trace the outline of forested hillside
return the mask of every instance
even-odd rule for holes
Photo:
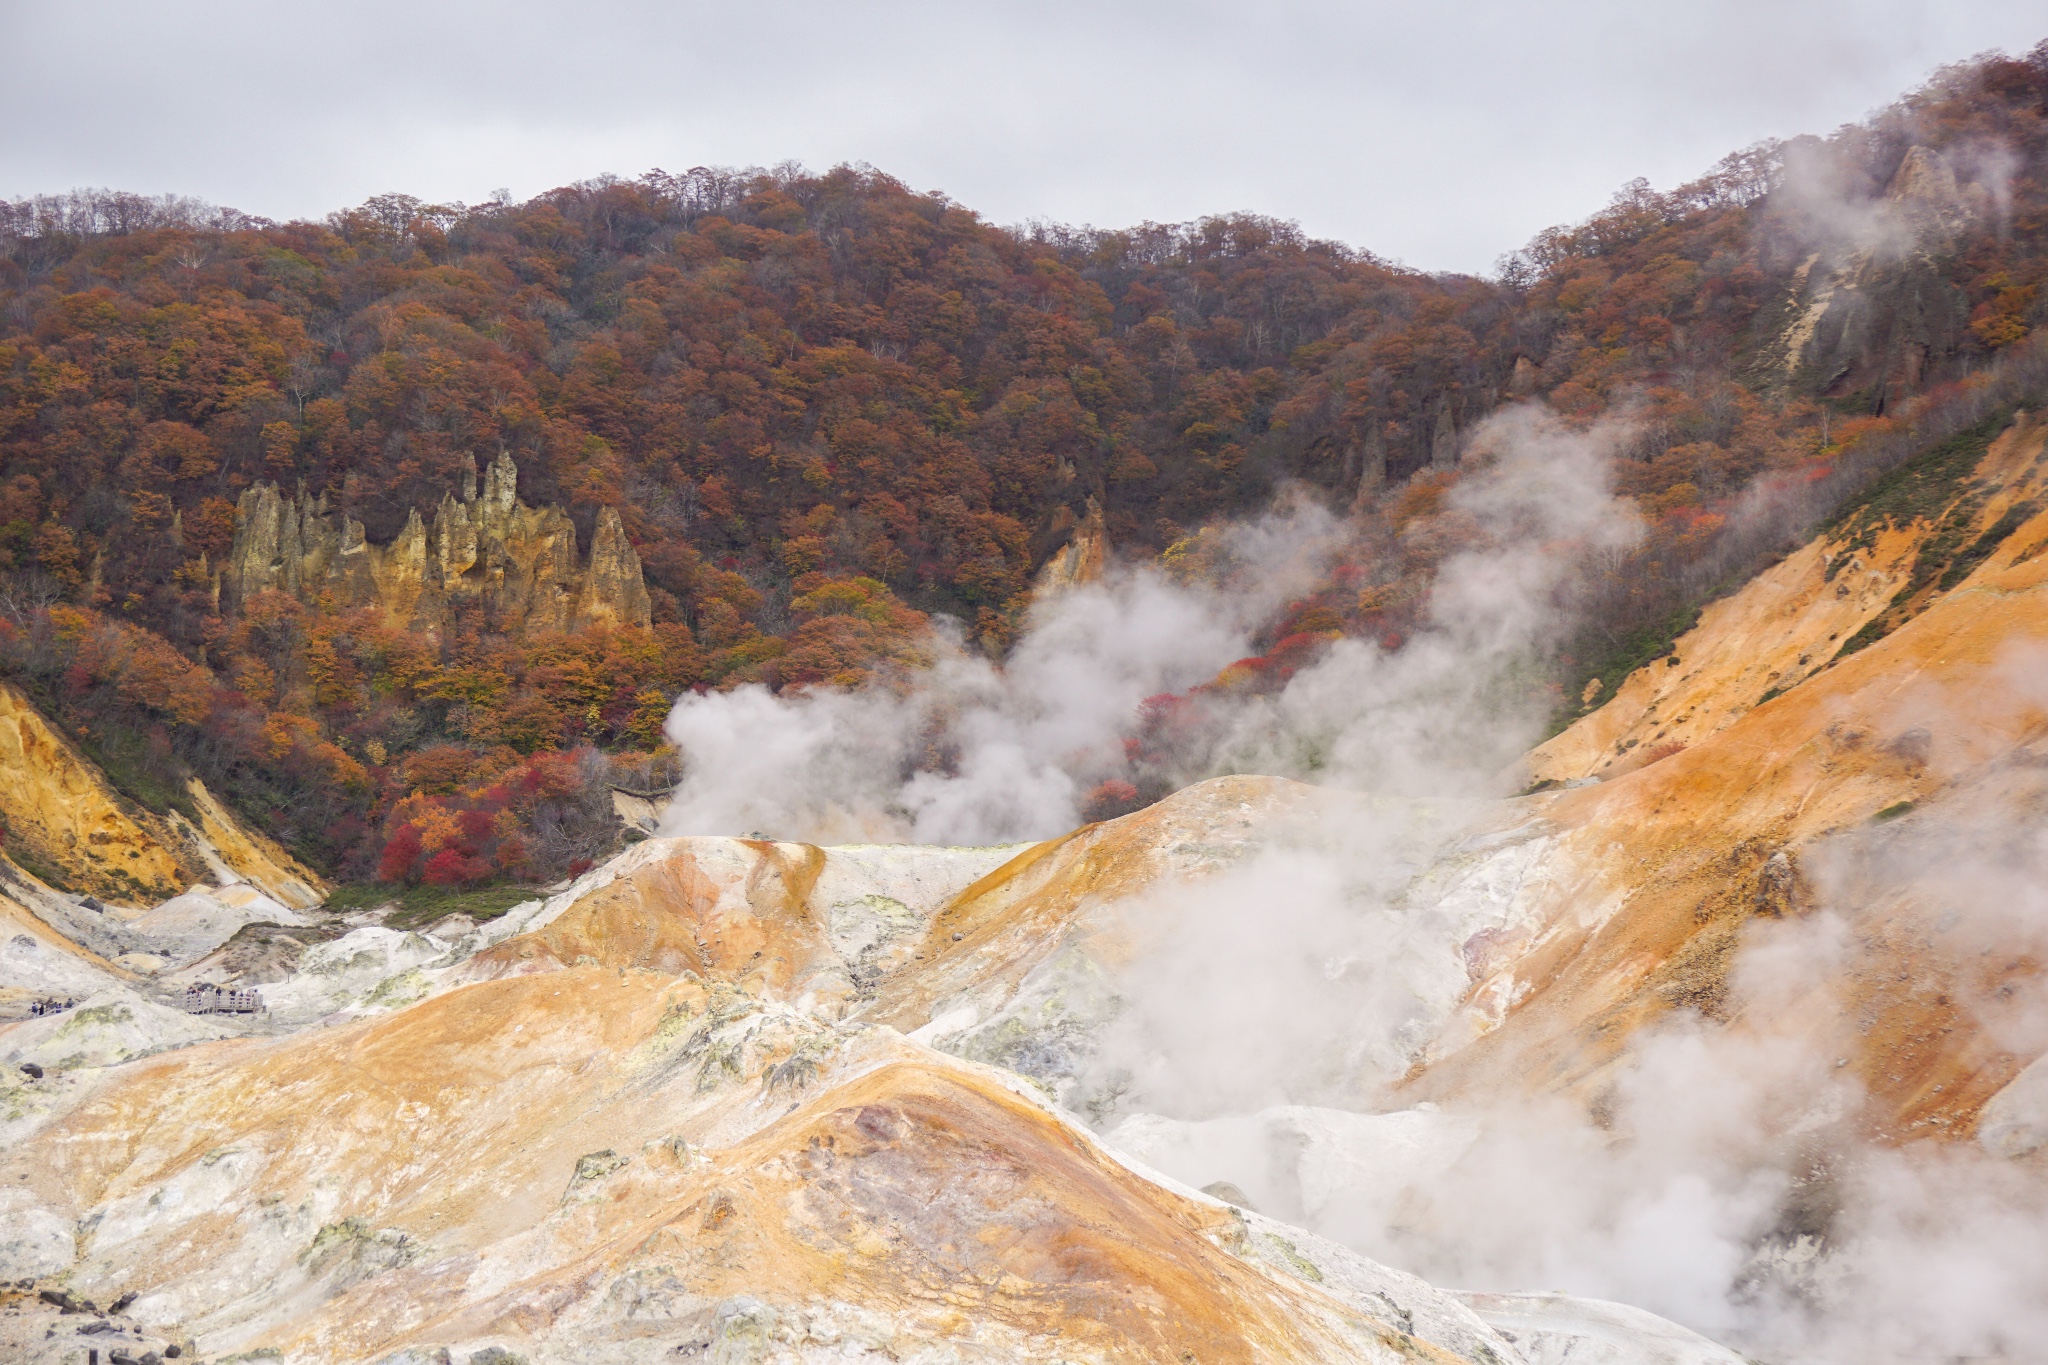
[[[1252,215],[1121,231],[1004,228],[872,170],[665,173],[592,181],[517,203],[441,207],[390,194],[320,222],[271,223],[186,202],[93,192],[0,206],[0,663],[144,804],[173,804],[194,772],[318,866],[346,877],[462,881],[556,877],[610,838],[608,783],[641,780],[670,698],[688,686],[845,684],[885,661],[916,662],[937,612],[998,654],[1018,631],[1034,575],[1096,507],[1118,553],[1152,556],[1300,481],[1356,519],[1358,548],[1326,587],[1270,624],[1274,658],[1340,630],[1398,644],[1453,536],[1425,534],[1473,426],[1505,402],[1535,400],[1581,425],[1624,412],[1634,421],[1618,477],[1651,526],[1642,548],[1582,584],[1588,631],[1558,654],[1558,696],[1663,640],[1704,595],[1921,446],[2033,393],[2048,255],[2048,44],[2024,60],[1980,59],[1833,137],[1753,148],[1669,194],[1635,182],[1581,225],[1546,232],[1487,279],[1423,274]],[[544,631],[466,598],[429,632],[332,593],[222,590],[252,489],[318,498],[385,547],[507,455],[524,505],[561,507],[588,557],[609,508],[645,575],[647,624],[617,616]]]

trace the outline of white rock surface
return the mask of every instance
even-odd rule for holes
[[[1747,1365],[1743,1357],[1707,1338],[1649,1312],[1627,1305],[1554,1293],[1518,1294],[1464,1293],[1457,1296],[1491,1326],[1512,1340],[1528,1365]]]
[[[68,1011],[0,1026],[0,1066],[12,1071],[27,1061],[52,1072],[113,1066],[143,1056],[233,1035],[238,1031],[212,1017],[193,1015],[147,999],[130,989],[119,985],[103,988]]]
[[[1430,1107],[1373,1115],[1306,1106],[1277,1106],[1250,1114],[1190,1122],[1146,1114],[1130,1115],[1104,1138],[1109,1146],[1188,1185],[1203,1188],[1221,1182],[1237,1186],[1259,1211],[1328,1235],[1368,1220],[1379,1224],[1405,1190],[1451,1166],[1477,1138],[1478,1128],[1473,1122]]]
[[[451,960],[451,944],[427,935],[378,926],[359,928],[333,941],[307,948],[294,974],[287,980],[258,988],[275,1022],[287,1025],[302,1024],[347,1008],[407,1005],[429,993],[432,983],[419,970]]]
[[[116,984],[118,979],[114,974],[96,966],[87,960],[29,932],[15,931],[0,939],[0,987],[13,988],[35,996],[48,995],[81,997]]]
[[[37,1278],[58,1274],[73,1264],[76,1252],[74,1229],[69,1220],[39,1203],[28,1190],[0,1188],[0,1280]]]
[[[152,953],[176,963],[192,962],[222,945],[246,924],[258,922],[302,926],[313,921],[242,884],[217,890],[196,887],[157,906],[127,923],[126,929]]]
[[[59,892],[29,874],[4,856],[0,856],[0,894],[52,931],[87,951],[109,959],[142,946],[128,930],[125,919],[136,912],[89,897]]]
[[[1980,1115],[1977,1140],[1983,1149],[1996,1156],[2015,1158],[2033,1153],[2048,1145],[2048,1055],[2044,1055],[2022,1070],[1986,1104]]]
[[[0,1025],[0,1153],[21,1142],[88,1099],[114,1067],[139,1058],[237,1034],[238,1026],[209,1016],[194,1016],[150,1000],[122,985],[109,985],[89,995],[71,1010]],[[39,1079],[20,1069],[25,1062],[42,1069]]]
[[[963,1031],[974,1026],[979,1020],[979,1011],[970,1005],[943,1013],[906,1035],[913,1041],[928,1046],[935,1046],[938,1040]]]
[[[1238,1253],[1248,1259],[1321,1288],[1349,1305],[1477,1362],[1496,1361],[1504,1365],[1522,1365],[1512,1340],[1472,1310],[1459,1297],[1415,1276],[1369,1259],[1327,1239],[1253,1212],[1241,1213],[1245,1234]]]

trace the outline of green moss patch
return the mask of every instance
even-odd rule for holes
[[[392,905],[384,923],[394,928],[413,930],[448,916],[462,914],[479,923],[494,919],[523,902],[544,898],[546,893],[535,887],[504,885],[464,888],[427,885],[397,887],[380,883],[364,883],[337,887],[323,907],[333,913],[350,913]]]

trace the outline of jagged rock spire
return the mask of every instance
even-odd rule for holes
[[[521,634],[573,629],[596,622],[646,626],[652,611],[640,564],[615,509],[601,511],[587,559],[579,556],[575,527],[560,508],[531,509],[517,500],[517,466],[509,452],[500,452],[484,472],[481,496],[476,492],[474,460],[468,461],[459,489],[445,496],[429,525],[415,507],[398,536],[386,547],[369,544],[361,523],[329,509],[324,495],[285,496],[273,483],[252,487],[241,496],[234,544],[222,573],[223,598],[231,610],[263,590],[283,591],[308,602],[326,593],[342,607],[379,606],[400,624],[434,630],[446,625],[459,601],[479,601],[495,629]]]

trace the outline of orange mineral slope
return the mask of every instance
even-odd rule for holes
[[[1088,912],[1157,887],[1207,876],[1260,848],[1276,825],[1351,808],[1356,799],[1276,778],[1234,775],[1197,784],[1133,814],[1039,843],[978,850],[883,846],[837,847],[709,837],[649,840],[618,859],[553,917],[537,917],[531,931],[480,952],[463,970],[474,977],[586,962],[759,980],[760,987],[831,1019],[857,1018],[909,1031],[970,1000],[992,1010],[1073,931],[1090,932]]]
[[[321,879],[268,838],[248,829],[195,778],[187,791],[198,825],[174,811],[161,817],[117,793],[102,771],[38,710],[29,697],[12,684],[0,684],[0,818],[23,865],[53,870],[73,889],[121,904],[148,905],[177,894],[197,880],[248,881],[280,903],[300,909],[320,903],[328,892]]]
[[[1818,541],[1710,610],[1676,648],[1677,667],[1656,662],[1630,679],[1613,702],[1532,754],[1532,769],[1555,776],[1616,771],[1612,779],[1538,799],[1541,818],[1559,831],[1546,890],[1524,947],[1485,965],[1471,989],[1464,1026],[1439,1042],[1413,1084],[1421,1092],[1483,1094],[1502,1086],[1595,1090],[1633,1032],[1681,1006],[1722,1018],[1743,1008],[1731,993],[1730,966],[1757,923],[1826,909],[1844,918],[1850,947],[1792,1009],[1802,1033],[1836,1048],[1872,1097],[1865,1121],[1882,1136],[1968,1135],[1980,1106],[2041,1048],[2003,1005],[2048,957],[2024,916],[2001,914],[1982,875],[2000,859],[1999,830],[2026,823],[2048,798],[2048,554],[2048,515],[2032,511],[2042,481],[2043,425],[2036,420],[2006,433],[1977,468],[1984,495],[1968,529],[2010,527],[1984,561],[1881,640],[1828,665],[1877,596],[1829,586],[1825,567],[1841,548]],[[1927,527],[1889,529],[1860,570],[1896,582]],[[1630,751],[1659,740],[1690,746],[1630,771]]]
[[[498,1360],[494,1347],[533,1362],[769,1359],[1186,1362],[1516,1361],[1514,1350],[1447,1294],[1206,1198],[1157,1184],[1128,1169],[1014,1078],[925,1050],[886,1028],[837,1026],[791,1006],[761,973],[737,983],[638,967],[548,965],[535,956],[519,974],[457,987],[396,1013],[284,1038],[203,1045],[134,1064],[0,1159],[0,1184],[17,1227],[81,1228],[67,1290],[102,1303],[132,1292],[131,1316],[158,1337],[207,1354],[278,1352],[286,1362]]]

